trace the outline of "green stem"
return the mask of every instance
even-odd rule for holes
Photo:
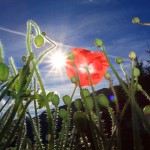
[[[127,84],[128,86],[129,91],[130,89],[130,85],[128,76],[124,68],[122,63],[121,62],[120,67],[126,79]]]
[[[18,73],[17,69],[16,69],[14,61],[12,57],[10,59],[10,65],[12,69],[14,75],[16,76]]]
[[[131,91],[130,96],[131,100],[132,116],[132,122],[133,132],[134,148],[136,150],[140,150],[141,148],[141,142],[138,129],[137,110],[135,98],[135,94],[134,79],[133,71],[134,69],[134,59],[132,62],[131,77]]]
[[[52,47],[51,47],[46,50],[37,58],[36,62],[37,66],[38,64],[43,57],[49,52],[57,46],[54,42],[47,37],[45,35],[45,38],[48,42],[52,44]]]
[[[10,100],[11,97],[10,96],[2,107],[1,106],[0,113],[2,111]]]
[[[53,45],[53,46],[44,51],[37,59],[35,63],[37,65],[38,65],[41,59],[49,52],[56,47],[56,44],[50,40]],[[35,68],[32,68],[29,78],[27,82],[26,87],[28,87],[30,83],[35,70],[33,69]],[[31,37],[30,33],[28,36],[30,37],[27,38],[28,42],[27,40],[28,50],[29,48],[28,52],[30,55],[31,51],[30,49],[31,49],[30,43],[31,43],[30,39]],[[46,38],[47,38],[47,37],[46,36]]]
[[[57,116],[58,112],[58,106],[56,106],[55,109],[54,122],[53,130],[55,131],[56,123]]]
[[[66,132],[65,144],[64,149],[66,149],[66,147],[68,140],[68,136],[70,123],[70,105],[69,105],[67,110],[68,112],[68,119],[67,123]],[[73,98],[73,97],[77,88],[77,85],[75,85],[75,86],[70,99],[71,99],[71,103]]]
[[[73,144],[75,136],[76,131],[75,127],[73,127],[72,134],[71,142],[70,146],[70,150],[73,150]]]
[[[122,80],[117,72],[111,63],[108,57],[104,48],[103,46],[102,48],[103,52],[108,62],[110,67],[114,73],[122,87],[128,96],[130,97],[130,94],[124,83],[124,81]]]
[[[4,90],[0,95],[0,102],[2,100],[4,96],[6,96],[8,91],[13,83],[14,83],[17,78],[18,78],[19,74],[17,74],[11,81],[11,82],[7,84],[7,86]]]
[[[142,94],[150,101],[150,96],[146,93],[147,92],[142,89],[141,90]]]
[[[95,149],[98,149],[98,145],[96,135],[94,129],[93,131],[94,127],[94,124],[93,126],[91,115],[89,111],[88,110],[87,104],[84,96],[82,88],[80,82],[79,74],[78,69],[75,63],[74,64],[74,59],[73,62],[71,63],[73,63],[76,70],[76,75],[77,77],[80,90],[82,100],[83,100],[85,107],[85,112],[88,114],[90,121],[89,123],[90,125],[92,136],[92,137],[94,144]]]
[[[112,119],[112,123],[113,131],[113,133],[115,128],[116,132],[115,131],[117,138],[117,149],[121,150],[122,149],[121,146],[122,148],[121,143],[121,131],[119,122],[118,118],[116,119],[113,111],[111,107],[108,107],[108,110]],[[111,138],[111,140],[115,141],[114,140],[114,139]],[[112,133],[112,137],[115,138],[113,135]]]
[[[54,139],[54,134],[52,120],[52,116],[48,101],[45,90],[42,80],[36,67],[36,65],[34,61],[32,62],[33,66],[33,67],[35,71],[39,84],[42,91],[43,98],[45,102],[47,112],[48,116],[48,133],[50,133],[51,137],[51,139],[49,144],[49,148],[50,150],[53,149]]]
[[[57,148],[58,150],[60,145],[60,150],[62,150],[63,146],[63,142],[65,142],[63,140],[65,131],[66,121],[64,118],[62,121],[62,128],[59,136]]]
[[[96,100],[96,93],[95,93],[95,90],[92,82],[92,80],[90,75],[90,72],[89,71],[88,68],[85,69],[87,70],[88,78],[89,78],[90,84],[92,89],[93,97],[94,98],[94,105],[95,105],[95,109],[96,109],[96,114],[98,118],[99,127],[102,134],[103,135],[103,137],[105,137],[105,135],[104,135],[104,129],[103,128],[101,120],[102,116],[100,112],[99,107],[98,107],[98,101]],[[105,142],[105,140],[104,141]],[[104,138],[105,139],[105,138]],[[105,144],[106,144],[106,143]]]
[[[51,50],[53,48],[51,48],[49,49],[43,53],[41,55],[36,62],[36,63],[33,61],[32,60],[33,70],[32,68],[31,74],[29,78],[28,83],[27,82],[26,87],[28,86],[34,73],[34,71],[35,71],[37,78],[41,88],[43,97],[45,102],[48,115],[48,135],[50,132],[51,136],[51,139],[49,145],[49,149],[53,149],[54,139],[53,128],[52,121],[52,117],[48,102],[46,95],[46,94],[43,83],[42,82],[41,78],[37,69],[36,66],[45,54]],[[28,54],[30,55],[32,51],[31,42],[31,25],[33,26],[36,32],[36,34],[40,34],[40,30],[36,23],[30,20],[29,22],[28,20],[27,27],[27,35],[26,39],[27,45]]]
[[[127,108],[131,101],[132,100],[128,99],[123,108],[121,112],[120,116],[119,120],[120,118],[120,121],[123,119],[125,112],[127,109]]]
[[[40,132],[39,126],[39,122],[37,110],[37,104],[36,99],[34,99],[34,103],[35,117],[36,121],[37,131]],[[34,95],[36,92],[36,80],[34,78]]]
[[[84,133],[80,133],[81,136],[85,145],[86,149],[86,150],[90,150],[89,145],[88,147],[88,143],[85,137],[85,134]]]
[[[114,96],[116,107],[116,115],[118,119],[119,117],[120,111],[119,106],[118,99],[114,86],[112,84],[111,80],[109,80],[109,84],[111,89]]]
[[[112,84],[111,80],[109,80],[109,84],[112,91],[114,95],[116,107],[116,116],[117,120],[113,123],[116,123],[113,125],[117,126],[117,130],[116,128],[117,132],[116,130],[117,140],[117,145],[119,150],[121,150],[121,140],[120,142],[121,138],[121,133],[119,121],[119,117],[120,111],[119,106],[118,99],[114,86]],[[109,112],[111,115],[114,122],[114,117],[112,113],[113,113],[111,109],[109,109]]]
[[[150,23],[147,23],[142,22],[138,23],[138,24],[146,26],[150,26]]]
[[[43,150],[42,144],[39,133],[36,129],[32,118],[29,112],[27,112],[28,115],[31,122],[31,124],[35,133],[36,139],[37,139],[38,145],[39,146],[40,150]]]
[[[111,150],[113,148],[111,148],[113,144],[114,139],[115,139],[117,127],[115,125],[111,138],[110,137],[109,142],[107,144],[106,150]]]
[[[19,98],[16,98],[16,101],[13,108],[12,112],[5,125],[1,131],[0,134],[0,143],[4,137],[4,136],[9,129],[16,114],[18,110],[20,102],[19,103]]]
[[[0,63],[4,62],[3,61],[3,47],[1,41],[0,43]]]
[[[27,23],[27,32],[26,41],[28,54],[30,55],[32,51],[32,49],[31,44],[32,46],[31,41],[31,24],[29,20]]]
[[[19,118],[18,119],[18,120],[12,132],[7,141],[6,143],[5,141],[4,149],[6,149],[6,147],[7,147],[9,143],[11,143],[12,140],[15,135],[16,131],[17,130],[20,123],[25,114],[26,110],[31,102],[32,101],[28,101],[25,106]],[[1,142],[1,141],[3,138],[5,134],[9,129],[12,123],[13,123],[13,119],[17,111],[16,107],[17,107],[15,102],[15,106],[13,107],[15,107],[12,112],[11,115],[8,120],[5,126],[4,127],[3,132],[0,133],[0,144]]]
[[[16,150],[20,150],[20,148],[22,144],[23,138],[21,137],[25,135],[24,127],[25,128],[24,124],[25,120],[25,118],[23,118],[18,132],[19,132],[18,140],[17,141]],[[24,138],[25,138],[25,137],[24,136]]]

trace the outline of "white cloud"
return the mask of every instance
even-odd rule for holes
[[[4,31],[15,34],[23,36],[26,36],[26,34],[21,32],[15,31],[14,30],[2,27],[0,27],[0,30]]]

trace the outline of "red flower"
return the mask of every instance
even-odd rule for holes
[[[73,64],[72,60],[68,59],[67,58],[66,65],[66,72],[69,79],[74,76],[77,76],[75,66],[73,65],[75,64],[78,69],[79,77],[80,82],[81,86],[90,86],[90,83],[87,71],[85,68],[85,67],[88,68],[89,72],[90,72],[90,76],[94,85],[100,82],[102,79],[108,67],[108,63],[104,54],[100,52],[92,52],[83,48],[75,48],[73,49],[72,49],[71,53],[74,54],[74,64]]]

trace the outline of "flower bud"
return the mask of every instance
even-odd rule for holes
[[[71,99],[69,95],[66,95],[62,97],[63,101],[65,104],[65,105],[70,106],[71,104]]]
[[[101,39],[97,38],[96,40],[95,38],[94,44],[99,47],[102,47],[103,45],[103,43]]]
[[[115,62],[119,64],[123,63],[123,61],[121,57],[117,57],[115,61],[117,61]]]
[[[88,89],[82,89],[83,95],[85,97],[90,96],[90,93]]]
[[[107,71],[104,76],[106,80],[110,80],[111,76]]]
[[[103,94],[99,94],[97,98],[98,103],[102,106],[108,108],[109,106],[109,101],[107,97]]]
[[[71,78],[71,82],[75,84],[79,82],[78,81],[77,77],[73,76]]]
[[[133,70],[133,75],[136,79],[137,78],[140,76],[140,70],[138,68],[134,67]]]
[[[86,114],[85,113],[81,111],[77,111],[76,113],[75,111],[73,118],[74,124],[78,131],[82,133],[85,132],[86,132],[88,124],[88,120]]]
[[[52,97],[51,102],[52,100],[52,104],[56,107],[58,107],[60,100],[59,96],[56,94],[55,93]]]
[[[44,44],[44,39],[42,35],[37,35],[36,37],[35,35],[34,42],[35,46],[38,48],[42,47]]]
[[[74,105],[77,110],[81,110],[82,108],[82,106],[81,99],[77,99],[74,101]]]
[[[132,50],[129,54],[129,58],[132,60],[135,60],[136,56],[136,53],[133,51]]]
[[[22,61],[25,62],[26,62],[26,56],[22,56]]]
[[[132,20],[133,23],[135,24],[139,24],[140,23],[140,19],[138,17],[134,17]]]
[[[9,70],[8,66],[4,63],[0,63],[0,81],[4,82],[7,81],[9,74]]]
[[[86,106],[89,111],[92,111],[94,109],[94,105],[92,96],[89,96],[85,97],[85,100],[87,105]]]
[[[67,117],[68,113],[65,109],[64,109],[63,108],[59,110],[59,116],[63,119]]]
[[[142,86],[140,84],[136,84],[136,82],[134,85],[137,90],[140,91],[142,90]]]

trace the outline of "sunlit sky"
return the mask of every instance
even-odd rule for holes
[[[57,72],[52,69],[50,63],[49,59],[54,51],[62,51],[67,54],[73,47],[84,47],[85,49],[94,50],[92,51],[98,50],[93,43],[94,39],[98,37],[102,39],[104,43],[106,50],[112,61],[118,56],[124,57],[125,63],[125,67],[128,68],[129,64],[128,55],[131,50],[134,50],[141,59],[145,59],[148,58],[145,51],[147,50],[147,43],[150,43],[149,36],[150,38],[150,27],[147,27],[133,24],[131,20],[133,17],[138,16],[142,22],[150,22],[150,0],[131,0],[133,1],[125,0],[4,0],[0,2],[0,39],[3,44],[5,53],[5,60],[8,64],[8,58],[13,57],[18,68],[22,66],[21,59],[22,55],[26,55],[25,39],[26,29],[26,23],[28,20],[32,20],[36,22],[39,26],[41,30],[46,32],[48,37],[54,41],[59,42],[58,49],[56,49],[46,57],[43,62],[39,67],[42,78],[46,88],[49,91],[57,91],[62,96],[66,94],[70,94],[74,87],[67,78],[65,73],[65,69],[63,67],[62,71]],[[103,81],[94,88],[98,89],[103,88],[108,86],[107,82]],[[43,50],[38,49],[34,49],[35,53],[38,54]],[[75,97],[78,97],[79,92],[76,92]],[[119,72],[119,66],[115,65],[118,70]]]

